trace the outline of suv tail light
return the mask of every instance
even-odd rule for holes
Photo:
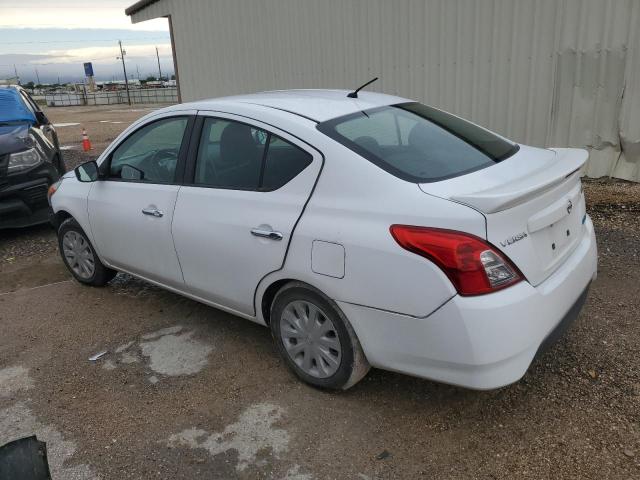
[[[480,238],[470,234],[451,230],[434,228],[399,225],[392,225],[389,230],[397,243],[405,249],[431,260],[448,276],[460,295],[479,295],[493,292],[510,286],[522,280],[523,276],[515,266],[492,246]]]

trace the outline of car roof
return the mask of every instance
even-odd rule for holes
[[[322,122],[356,112],[393,104],[410,102],[411,100],[404,98],[385,94],[360,91],[357,99],[346,97],[351,92],[347,90],[280,90],[197,101],[168,108],[172,109],[182,109],[186,106],[199,110],[213,110],[236,104],[254,104],[288,112],[316,122]]]

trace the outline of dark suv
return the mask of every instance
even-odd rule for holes
[[[48,222],[49,209],[47,195],[48,188],[66,171],[59,147],[57,135],[53,126],[42,111],[25,90],[18,86],[0,86],[0,229],[22,227]]]

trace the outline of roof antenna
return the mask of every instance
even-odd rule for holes
[[[375,78],[366,83],[347,95],[348,98],[358,98],[358,92],[364,88],[378,80],[378,77],[375,77]]]

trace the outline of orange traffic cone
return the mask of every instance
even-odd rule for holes
[[[85,128],[83,128],[82,131],[82,143],[83,151],[88,151],[92,149],[91,143],[89,139]]]

